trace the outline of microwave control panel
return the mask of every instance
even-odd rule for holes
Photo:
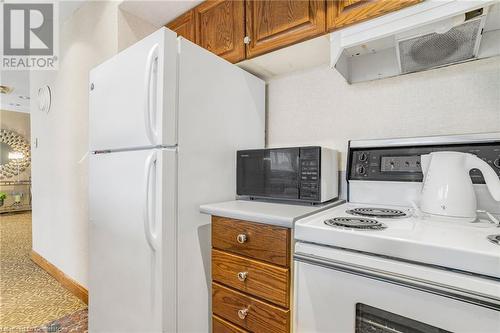
[[[300,186],[300,199],[302,200],[315,201],[320,200],[320,171],[321,147],[308,147],[306,148],[300,148],[300,172],[299,176]]]
[[[395,147],[369,148],[350,148],[348,154],[349,162],[349,169],[348,180],[397,181],[421,182],[423,178],[420,156],[433,152],[442,151],[454,151],[473,154],[482,159],[491,166],[500,178],[500,142],[482,143],[432,146]],[[469,172],[474,184],[485,184],[482,173],[478,169],[474,169]]]

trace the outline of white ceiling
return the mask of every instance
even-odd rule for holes
[[[29,91],[29,71],[2,71],[0,75],[0,85],[9,86],[12,90],[9,94],[0,94],[0,108],[4,110],[23,112],[29,112],[30,108]]]
[[[62,0],[58,2],[59,6],[59,15],[60,23],[63,23],[72,16],[72,14],[84,4],[88,0]]]
[[[162,26],[192,8],[201,3],[203,1],[195,0],[149,0],[145,1],[131,0],[123,0],[119,8],[141,18],[146,21],[158,27]]]

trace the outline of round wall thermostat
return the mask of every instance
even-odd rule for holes
[[[50,87],[47,85],[38,89],[38,104],[40,111],[47,113],[49,112],[51,105],[51,91]]]

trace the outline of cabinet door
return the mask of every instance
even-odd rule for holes
[[[247,58],[251,58],[316,36],[325,32],[325,0],[314,0],[304,1],[290,0],[286,1],[278,0],[261,0],[249,1],[246,2],[246,24],[247,34],[250,38],[250,42],[247,46]]]
[[[202,47],[216,54],[233,63],[239,62],[245,58],[245,50],[243,41],[244,37],[244,1],[222,0],[207,0],[194,9],[196,30],[196,43]]]
[[[408,6],[416,4],[423,0],[377,0],[373,1],[369,0],[327,0],[327,30],[330,31],[382,15],[395,11]]]
[[[177,35],[181,36],[193,42],[196,42],[195,33],[195,28],[194,11],[190,10],[177,18],[166,25],[166,27],[172,30],[177,33]]]

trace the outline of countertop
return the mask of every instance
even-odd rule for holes
[[[294,227],[294,222],[304,217],[335,206],[345,201],[335,201],[318,205],[311,205],[278,203],[263,201],[241,200],[230,201],[201,205],[200,212],[203,213],[218,216],[244,220],[260,223],[292,228]]]

